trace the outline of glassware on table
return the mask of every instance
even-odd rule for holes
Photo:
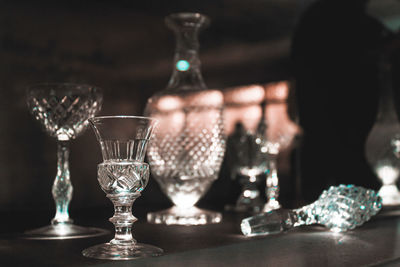
[[[242,189],[234,207],[226,207],[229,209],[240,212],[253,212],[257,213],[261,211],[264,205],[258,186],[261,181],[261,177],[266,173],[268,169],[267,152],[263,146],[263,143],[265,139],[266,126],[264,112],[262,114],[260,121],[254,134],[246,131],[241,123],[237,123],[234,131],[230,138],[232,148],[230,152],[235,154],[234,172],[238,175]]]
[[[102,259],[119,260],[126,260],[161,255],[163,250],[154,246],[139,243],[132,237],[131,228],[133,224],[137,220],[132,214],[132,204],[141,194],[148,182],[150,172],[149,165],[144,162],[145,155],[148,143],[156,124],[156,120],[147,117],[125,116],[107,116],[103,117],[96,117],[89,119],[92,127],[100,144],[103,160],[98,166],[98,181],[103,191],[107,194],[106,196],[113,202],[115,211],[114,216],[109,220],[115,225],[115,237],[110,242],[93,246],[83,250],[82,254],[87,257]]]
[[[232,180],[237,180],[241,187],[241,191],[235,203],[226,205],[224,209],[232,211],[257,213],[261,211],[265,201],[261,198],[260,185],[264,182],[267,163],[265,158],[266,154],[262,150],[261,141],[266,129],[265,117],[263,112],[265,96],[265,91],[263,86],[255,84],[250,85],[228,88],[223,90],[225,107],[224,112],[225,130],[228,136],[227,141],[227,149],[226,160],[230,170],[230,175]]]
[[[102,103],[102,94],[99,88],[91,85],[64,83],[44,83],[30,86],[27,91],[27,103],[30,111],[41,124],[45,131],[52,137],[57,138],[58,145],[57,158],[57,174],[53,183],[52,192],[56,208],[56,213],[49,226],[27,231],[24,237],[34,239],[60,239],[79,238],[100,235],[108,232],[101,229],[77,226],[73,224],[68,212],[69,204],[72,198],[73,189],[70,178],[69,165],[69,141],[76,138],[87,128],[88,124],[87,119],[93,116],[100,111]]]
[[[152,174],[165,194],[169,197],[174,204],[171,209],[148,213],[147,220],[152,223],[190,225],[217,223],[221,221],[222,215],[218,212],[198,209],[194,205],[202,197],[217,178],[224,154],[225,148],[225,138],[223,130],[223,94],[217,90],[207,90],[200,71],[200,61],[198,57],[199,46],[198,37],[198,32],[210,22],[206,16],[196,13],[180,13],[167,16],[166,21],[167,26],[174,31],[177,41],[174,62],[174,69],[167,88],[151,97],[148,101],[145,112],[146,115],[157,118],[159,122],[158,129],[149,145],[148,158],[153,171]]]
[[[279,233],[301,225],[322,224],[334,232],[342,232],[353,229],[363,224],[379,212],[382,206],[382,200],[375,191],[352,185],[340,185],[338,186],[331,186],[328,190],[324,190],[318,200],[313,203],[298,209],[290,210],[281,209],[259,214],[242,220],[241,229],[244,235],[249,236],[265,235]]]
[[[266,85],[266,99],[267,103],[265,112],[268,125],[263,143],[263,149],[267,151],[268,159],[268,168],[266,180],[266,192],[267,202],[264,206],[263,211],[266,212],[280,208],[281,206],[278,200],[280,187],[279,184],[277,159],[280,151],[289,147],[293,142],[295,136],[301,133],[301,128],[290,119],[287,112],[288,106],[287,100],[289,92],[289,84],[286,80],[281,82],[271,83]]]
[[[382,184],[382,186],[379,191],[384,206],[400,205],[400,193],[396,184],[400,174],[400,126],[393,100],[392,77],[391,66],[387,60],[382,60],[381,65],[381,90],[377,115],[376,120],[367,138],[365,146],[366,157],[368,162]]]

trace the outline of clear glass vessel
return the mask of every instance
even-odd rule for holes
[[[241,229],[244,235],[249,236],[265,235],[279,233],[301,225],[322,224],[334,232],[342,232],[353,229],[363,224],[379,212],[382,206],[382,200],[375,191],[352,185],[340,185],[338,186],[331,186],[328,190],[324,190],[318,200],[313,203],[298,209],[290,210],[281,209],[259,214],[242,220]]]
[[[110,242],[93,246],[83,250],[82,254],[87,257],[102,259],[119,260],[126,260],[161,255],[163,250],[154,246],[138,243],[132,236],[131,230],[133,223],[137,220],[132,214],[132,204],[141,194],[148,182],[150,172],[148,164],[144,162],[147,145],[156,124],[156,120],[147,117],[125,116],[107,116],[105,117],[96,117],[89,119],[92,127],[100,144],[103,159],[103,163],[98,165],[98,180],[101,187],[109,199],[113,202],[115,211],[114,216],[109,220],[115,225],[115,237]]]
[[[281,82],[270,83],[265,85],[267,106],[266,104],[266,119],[268,125],[263,143],[263,150],[267,152],[268,158],[267,162],[268,166],[266,181],[266,195],[267,201],[263,208],[263,212],[279,209],[281,205],[278,200],[280,188],[278,174],[278,157],[280,152],[288,148],[293,144],[293,140],[301,133],[300,127],[290,119],[287,112],[288,108],[289,82],[285,81],[279,81]]]
[[[400,174],[400,126],[394,104],[393,100],[392,77],[391,65],[387,59],[381,59],[381,90],[377,118],[367,138],[365,146],[365,154],[368,162],[374,172],[381,182],[382,186],[379,191],[383,204],[389,206],[400,205],[400,193],[396,184]]]
[[[87,128],[88,124],[87,119],[93,116],[100,111],[102,103],[102,94],[100,89],[94,86],[80,84],[58,83],[44,83],[30,86],[27,91],[27,103],[30,111],[41,124],[45,131],[51,136],[57,139],[58,143],[58,149],[57,174],[53,183],[52,192],[56,208],[56,213],[49,226],[29,231],[25,233],[25,238],[38,239],[62,239],[87,237],[106,233],[106,231],[101,229],[84,227],[74,225],[69,216],[68,209],[72,196],[73,189],[70,178],[69,165],[69,141],[76,138]]]
[[[247,131],[242,123],[238,122],[233,133],[228,139],[228,144],[231,150],[231,161],[234,178],[238,177],[238,180],[241,186],[241,192],[234,206],[229,205],[225,207],[228,210],[233,210],[239,212],[250,212],[259,213],[262,209],[264,205],[264,201],[262,198],[258,187],[263,181],[264,175],[268,170],[267,150],[264,148],[263,143],[266,139],[266,128],[267,126],[265,121],[264,104],[261,105],[262,114],[254,134],[249,131]]]
[[[219,223],[222,217],[220,213],[212,211],[201,210],[193,206],[205,194],[218,175],[225,151],[225,138],[223,128],[223,94],[217,90],[207,90],[200,71],[200,61],[198,55],[199,44],[198,39],[198,34],[200,30],[210,23],[206,16],[195,13],[180,13],[170,15],[166,19],[167,26],[174,31],[177,43],[175,52],[173,73],[166,89],[156,94],[149,99],[146,107],[145,114],[158,119],[160,123],[158,129],[149,145],[148,158],[153,171],[152,174],[159,184],[164,193],[170,198],[174,205],[171,209],[149,213],[147,219],[153,223],[191,225],[213,223]]]

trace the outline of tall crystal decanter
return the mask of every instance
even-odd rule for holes
[[[381,71],[381,88],[378,111],[375,123],[370,132],[367,139],[365,148],[366,156],[368,162],[382,184],[382,186],[379,191],[379,195],[381,196],[383,205],[391,206],[400,204],[400,193],[396,183],[399,177],[400,171],[400,126],[393,100],[392,77],[391,65],[388,59],[383,58],[380,65]]]
[[[176,48],[172,75],[166,89],[156,94],[149,99],[146,107],[145,114],[158,119],[159,127],[149,145],[148,157],[152,170],[152,174],[164,192],[175,205],[170,209],[148,214],[148,221],[152,223],[190,225],[217,223],[221,221],[221,213],[199,209],[193,206],[202,197],[217,178],[223,158],[225,149],[225,140],[223,128],[223,94],[217,90],[208,90],[201,75],[198,53],[199,48],[198,35],[200,30],[209,24],[209,20],[205,15],[194,13],[179,13],[166,16],[166,24],[176,35]]]

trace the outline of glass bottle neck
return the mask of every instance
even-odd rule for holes
[[[201,64],[198,54],[199,47],[198,34],[199,29],[196,27],[186,27],[184,28],[174,30],[176,38],[176,46],[173,64],[173,71],[167,87],[167,89],[178,89],[182,90],[193,89],[207,89],[203,79],[200,68]]]
[[[392,73],[391,66],[386,60],[381,64],[380,77],[380,94],[378,110],[377,121],[384,122],[391,122],[398,121],[397,115],[394,103],[393,87],[392,82]]]

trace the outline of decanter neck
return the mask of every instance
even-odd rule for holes
[[[315,206],[318,202],[315,202],[308,205],[302,207],[298,209],[294,209],[293,212],[295,216],[294,226],[307,225],[314,224],[318,222],[318,221],[315,210]]]
[[[175,33],[176,45],[175,54],[173,64],[173,72],[168,84],[167,89],[207,89],[203,79],[200,68],[201,64],[198,54],[199,46],[198,36],[201,29],[208,24],[208,18],[202,15],[193,13],[181,13],[177,14],[174,14],[166,18],[166,25]]]
[[[388,59],[382,58],[380,64],[380,94],[378,110],[377,117],[377,121],[382,122],[393,122],[398,121],[397,113],[395,108],[394,101],[393,89],[392,78],[392,67]]]

